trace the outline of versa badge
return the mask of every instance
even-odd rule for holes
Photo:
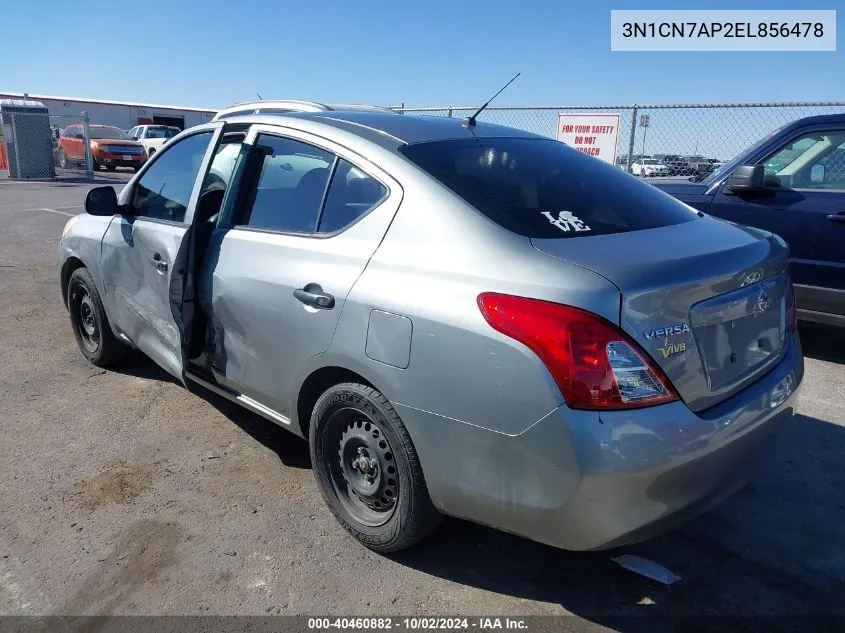
[[[677,324],[653,329],[648,332],[643,332],[647,340],[651,340],[656,338],[660,338],[689,333],[690,329],[687,323]]]

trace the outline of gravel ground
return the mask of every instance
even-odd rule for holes
[[[66,218],[80,211],[87,185],[1,183],[0,192],[0,433],[0,614],[240,614],[575,615],[562,621],[569,630],[642,630],[642,615],[691,618],[710,631],[717,615],[743,616],[747,624],[763,614],[768,630],[792,630],[791,616],[845,613],[845,545],[842,528],[845,520],[845,331],[801,325],[808,368],[798,415],[780,435],[753,483],[720,507],[679,530],[625,551],[651,557],[683,577],[669,589],[617,567],[608,553],[568,553],[458,520],[447,520],[435,536],[411,552],[389,558],[369,552],[346,535],[323,506],[311,474],[307,444],[270,423],[198,387],[187,390],[137,353],[115,372],[90,366],[77,350],[57,284],[56,244]]]

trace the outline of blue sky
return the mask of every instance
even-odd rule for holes
[[[797,3],[780,0],[721,2],[626,2],[546,0],[444,2],[437,0],[403,2],[319,0],[314,2],[208,0],[200,2],[146,0],[142,3],[93,0],[49,1],[3,0],[3,48],[0,90],[216,108],[255,97],[256,90],[265,98],[296,98],[329,102],[422,105],[462,105],[482,102],[518,70],[524,75],[499,98],[497,105],[653,103],[845,99],[845,43],[835,53],[638,53],[610,51],[609,25],[611,8],[665,9],[698,8],[794,9]],[[839,24],[845,11],[841,0],[815,0],[807,9],[840,9]]]

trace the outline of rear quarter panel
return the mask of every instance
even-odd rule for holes
[[[533,249],[529,240],[500,228],[452,194],[422,177],[411,177],[404,181],[405,197],[384,240],[347,299],[329,353],[335,360],[350,359],[366,368],[362,373],[394,403],[422,410],[460,422],[506,434],[518,434],[564,402],[558,388],[539,358],[523,345],[491,329],[476,304],[480,292],[500,292],[581,306],[618,323],[619,299],[618,289],[597,274],[544,256]],[[373,309],[397,315],[411,320],[410,354],[407,368],[392,366],[369,357],[366,348]]]

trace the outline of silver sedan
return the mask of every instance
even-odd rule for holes
[[[705,216],[634,177],[547,138],[506,127],[378,112],[336,111],[235,116],[187,130],[173,139],[116,195],[110,186],[89,191],[85,214],[68,222],[60,244],[61,289],[81,351],[96,366],[116,364],[128,348],[137,348],[181,381],[195,381],[309,440],[317,485],[332,513],[354,537],[380,553],[406,549],[433,531],[442,514],[466,518],[573,551],[606,548],[646,538],[706,509],[744,484],[776,424],[792,415],[803,369],[786,245],[778,236]]]

